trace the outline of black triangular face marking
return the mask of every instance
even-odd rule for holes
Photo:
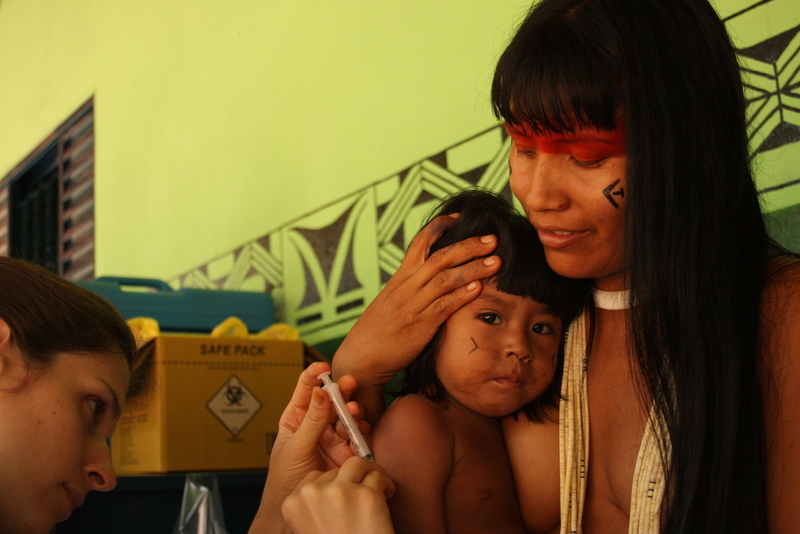
[[[614,187],[622,180],[617,178],[617,180],[605,188],[603,191],[604,196],[608,199],[615,208],[619,208],[618,204],[612,196],[620,196],[624,199],[624,187],[620,187],[619,191],[613,191]]]

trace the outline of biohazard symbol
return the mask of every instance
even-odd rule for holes
[[[228,406],[235,406],[233,405],[241,406],[241,402],[245,394],[245,393],[240,385],[228,384],[226,388],[225,397],[228,402]]]

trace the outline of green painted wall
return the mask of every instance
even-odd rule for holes
[[[315,210],[414,161],[495,124],[486,101],[492,65],[527,2],[486,0],[406,0],[402,2],[251,0],[214,1],[112,0],[1,0],[0,13],[0,176],[6,174],[82,103],[94,94],[96,151],[96,275],[114,274],[167,278],[202,263],[276,227],[290,219]]]
[[[272,291],[282,319],[299,325],[306,340],[319,344],[342,336],[398,265],[409,238],[426,209],[449,192],[473,183],[505,190],[507,141],[489,110],[488,95],[494,62],[528,7],[528,0],[405,0],[401,2],[286,0],[175,1],[153,0],[0,0],[0,177],[6,174],[88,98],[94,96],[95,160],[96,274],[162,278],[178,286]],[[773,235],[792,248],[800,247],[800,11],[795,0],[715,0],[715,5],[735,40],[744,74],[759,185]]]

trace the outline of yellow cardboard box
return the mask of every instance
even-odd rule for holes
[[[185,334],[163,334],[153,339],[154,349],[148,360],[148,390],[129,402],[111,441],[112,460],[118,475],[179,471],[200,471],[267,468],[269,461],[269,453],[277,431],[279,418],[290,398],[298,377],[304,366],[304,345],[302,341],[283,341],[228,337],[222,338]]]

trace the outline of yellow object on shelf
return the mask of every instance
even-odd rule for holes
[[[299,330],[285,323],[276,323],[253,335],[254,338],[277,340],[300,340],[300,335]]]
[[[155,319],[148,317],[134,317],[126,321],[133,334],[138,347],[151,339],[160,335],[160,328],[159,324]]]
[[[248,337],[249,332],[247,327],[241,319],[232,315],[215,327],[210,334],[211,338],[230,337]]]
[[[247,327],[241,319],[232,315],[226,319],[214,328],[210,334],[211,338],[232,337],[249,337],[254,339],[275,340],[288,340],[295,341],[300,339],[300,335],[299,330],[285,323],[275,323],[255,334],[250,335]]]

